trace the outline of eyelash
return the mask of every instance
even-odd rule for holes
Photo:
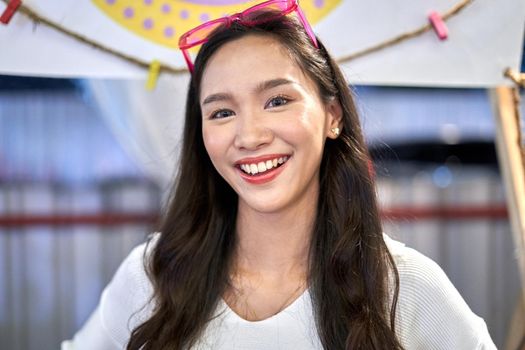
[[[291,99],[283,95],[278,95],[271,98],[270,99],[266,104],[265,107],[269,105],[271,102],[277,99],[280,99],[284,101],[285,102],[281,105],[277,106],[274,107],[280,107],[287,104],[292,101]]]
[[[219,109],[211,113],[209,119],[221,119],[226,118],[232,115],[233,115],[234,112],[228,109]],[[219,117],[217,117],[217,114],[222,113],[224,112],[229,112],[233,113],[227,116]]]
[[[235,113],[231,110],[227,109],[219,109],[214,111],[210,114],[209,120],[210,119],[221,119],[229,117]],[[275,106],[273,107],[276,108],[281,107],[285,105],[286,105],[292,101],[293,100],[283,95],[278,95],[269,99],[267,103],[266,102],[265,107],[266,109],[269,105],[271,103],[277,99],[279,99],[283,102],[281,105]],[[228,112],[232,113],[228,115],[227,116],[219,117],[217,115],[224,112]]]

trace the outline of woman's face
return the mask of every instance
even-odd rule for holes
[[[319,170],[326,137],[336,137],[329,129],[339,126],[341,112],[337,100],[324,104],[320,97],[315,83],[304,74],[299,67],[288,55],[279,42],[269,36],[250,35],[228,43],[217,50],[207,63],[201,82],[200,101],[203,121],[202,132],[205,146],[211,160],[217,170],[239,196],[239,205],[259,212],[274,213],[293,207],[311,205],[317,201],[319,188]]]

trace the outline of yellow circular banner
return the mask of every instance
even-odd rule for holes
[[[241,11],[263,1],[237,0],[127,0],[92,0],[95,5],[119,25],[148,40],[158,44],[172,48],[177,48],[178,39],[180,35],[203,22]],[[306,0],[299,3],[312,25],[318,22],[335,8],[343,0]]]

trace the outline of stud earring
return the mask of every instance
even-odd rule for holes
[[[331,129],[332,133],[336,136],[339,136],[340,130],[338,127],[333,128]]]

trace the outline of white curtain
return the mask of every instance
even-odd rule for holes
[[[87,91],[93,97],[102,117],[107,123],[119,142],[139,167],[163,189],[167,189],[172,179],[178,163],[178,155],[180,150],[184,116],[186,93],[190,75],[161,75],[155,91],[147,91],[143,80],[87,80]],[[494,136],[493,121],[489,102],[484,90],[408,89],[368,88],[362,87],[357,89],[357,99],[366,137],[369,143],[429,139],[451,143],[472,139],[492,140]]]
[[[100,112],[100,116],[105,120],[122,146],[148,176],[158,183],[161,188],[166,189],[170,183],[177,165],[183,126],[185,98],[190,75],[181,75],[175,76],[161,75],[154,90],[150,91],[146,90],[144,80],[87,80],[86,85],[88,93],[93,97]]]

